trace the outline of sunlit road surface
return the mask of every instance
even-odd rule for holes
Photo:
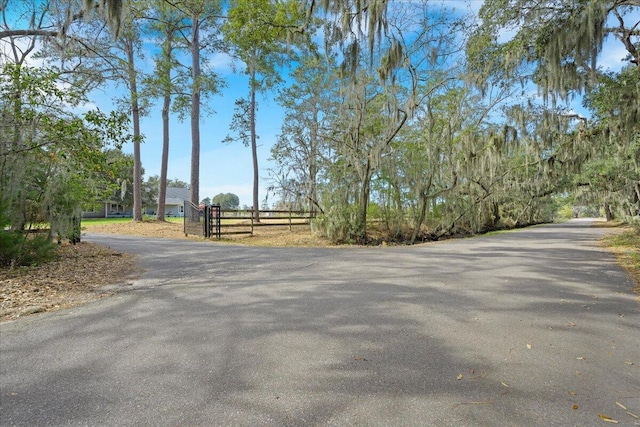
[[[629,277],[596,242],[605,231],[580,220],[495,235],[414,246],[367,248],[264,248],[95,234],[83,238],[136,254],[146,272],[112,297],[71,310],[43,314],[0,325],[0,426],[65,426],[540,426],[640,425],[640,403],[640,304]]]

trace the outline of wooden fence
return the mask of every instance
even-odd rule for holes
[[[291,231],[293,227],[309,225],[311,220],[315,217],[314,212],[290,210],[262,210],[258,211],[259,215],[257,221],[254,215],[254,211],[251,209],[247,210],[219,210],[219,218],[211,218],[208,222],[200,214],[200,220],[197,224],[193,219],[193,215],[185,215],[185,234],[194,234],[209,237],[218,237],[224,235],[254,234],[257,229],[263,227],[286,227]],[[217,214],[217,210],[212,210],[214,216]],[[207,223],[211,228],[207,230]],[[218,231],[214,227],[219,227]]]

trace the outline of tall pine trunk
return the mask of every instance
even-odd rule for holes
[[[158,195],[157,218],[158,221],[165,221],[166,198],[167,178],[169,147],[169,118],[171,99],[171,69],[172,53],[173,29],[169,29],[166,34],[166,38],[163,44],[163,73],[162,80],[164,87],[164,92],[162,113],[163,131],[163,145],[161,161],[160,179]]]
[[[199,16],[195,12],[192,17],[192,36],[190,45],[191,49],[192,65],[192,83],[191,106],[191,127],[192,143],[191,166],[190,189],[190,197],[192,205],[199,206],[199,178],[200,156],[200,94],[201,90],[200,85],[200,78],[201,74],[200,63],[199,22]],[[199,219],[195,210],[191,210],[195,217],[191,220],[198,221]]]
[[[141,137],[140,132],[140,115],[137,86],[137,77],[135,69],[135,59],[133,42],[129,40],[125,40],[125,47],[128,63],[128,73],[131,102],[131,109],[133,129],[133,148],[134,154],[133,185],[133,221],[142,221],[142,214],[141,171],[142,167],[141,164],[140,141]]]
[[[253,167],[253,211],[254,221],[259,222],[259,176],[257,150],[256,123],[256,75],[255,64],[251,63],[250,90],[250,132]]]
[[[162,117],[163,125],[163,145],[161,161],[160,179],[158,196],[157,219],[159,221],[165,221],[167,178],[169,147],[169,111],[171,99],[170,94],[165,93],[163,101]]]

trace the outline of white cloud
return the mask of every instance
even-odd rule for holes
[[[90,111],[96,110],[99,108],[95,103],[91,102],[85,102],[73,108],[77,112],[84,113]]]
[[[628,64],[628,61],[622,61],[628,54],[622,43],[617,39],[613,38],[609,38],[603,46],[602,52],[598,60],[598,65],[611,71],[619,71],[623,66]]]
[[[232,73],[232,65],[233,60],[231,56],[225,53],[218,52],[206,58],[204,65],[209,68],[215,71],[222,73]]]

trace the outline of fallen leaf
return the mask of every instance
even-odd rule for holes
[[[461,375],[460,373],[456,378],[457,380],[461,380],[463,377],[462,373]]]
[[[501,382],[501,384],[505,387],[509,387],[509,385],[505,384],[507,383]]]
[[[586,360],[586,358],[584,357],[578,357],[575,359],[580,360]]]
[[[624,410],[627,410],[627,408],[622,404],[618,402],[615,402],[615,404]]]
[[[576,393],[572,391],[568,391],[569,394],[573,396],[577,395],[576,394]]]
[[[637,419],[639,418],[638,415],[632,413],[627,411],[626,413],[632,417]]]
[[[576,404],[573,405],[573,410],[575,410],[579,409],[579,406]]]
[[[530,349],[532,349],[532,345],[531,344],[527,344],[527,348]]]
[[[614,423],[616,424],[619,422],[603,414],[598,414],[599,418],[600,418],[605,421],[610,423]]]

